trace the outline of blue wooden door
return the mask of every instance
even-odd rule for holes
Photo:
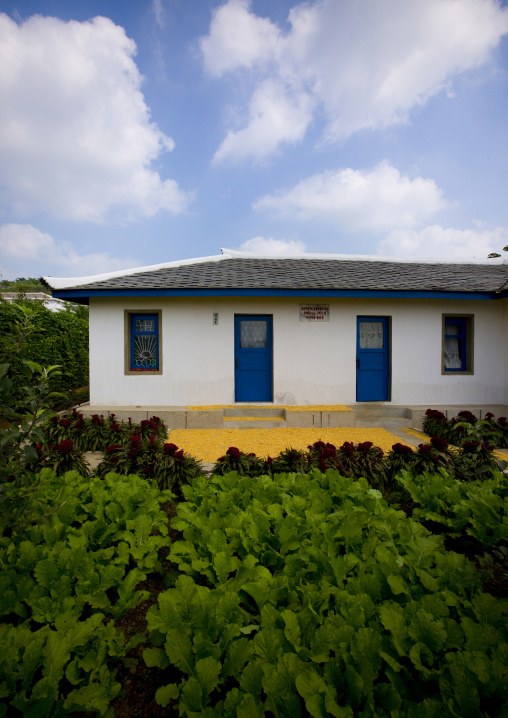
[[[255,402],[272,401],[272,317],[264,315],[235,315],[235,402]]]
[[[357,317],[357,401],[381,401],[389,399],[389,324],[388,317]]]

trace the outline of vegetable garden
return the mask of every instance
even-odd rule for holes
[[[450,447],[445,438],[433,436],[416,451],[397,443],[387,455],[369,442],[337,446],[316,441],[304,452],[289,448],[276,457],[262,459],[231,446],[208,477],[194,458],[167,440],[165,427],[157,417],[137,424],[81,415],[54,416],[45,408],[56,366],[45,369],[28,359],[25,408],[0,435],[0,716],[54,717],[82,714],[106,716],[305,717],[371,718],[504,717],[508,715],[508,595],[506,577],[508,546],[508,477],[505,463],[497,461],[484,434],[493,429],[470,419],[462,448]],[[8,414],[10,400],[10,363],[0,364],[0,402]],[[105,454],[96,472],[90,472],[81,451],[92,448]]]

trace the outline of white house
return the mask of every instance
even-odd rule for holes
[[[53,312],[64,311],[70,306],[73,307],[67,302],[63,301],[43,292],[0,292],[1,296],[3,300],[9,303],[15,303],[24,299],[32,301],[37,301],[43,304],[48,309]]]
[[[55,297],[90,304],[90,404],[99,407],[177,407],[253,403],[281,405],[357,405],[365,401],[411,407],[498,405],[508,404],[508,264],[501,259],[470,261],[401,259],[339,255],[271,256],[225,250],[219,255],[72,279],[43,278]]]

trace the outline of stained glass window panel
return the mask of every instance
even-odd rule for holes
[[[151,332],[155,331],[155,320],[151,319],[152,320],[146,319],[136,319],[136,332]]]
[[[152,335],[136,335],[134,338],[134,356],[135,366],[138,368],[156,368],[157,362],[157,346],[156,337]]]
[[[240,322],[240,344],[241,348],[266,348],[267,344],[267,322],[263,320],[262,321],[250,320],[244,320]]]
[[[160,370],[159,361],[159,319],[157,315],[153,314],[140,314],[131,315],[130,323],[131,331],[130,356],[130,371],[139,372],[156,372]]]
[[[382,349],[384,346],[384,327],[382,322],[361,321],[359,324],[359,341],[360,349]]]

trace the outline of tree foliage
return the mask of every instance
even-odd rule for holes
[[[48,291],[47,287],[41,282],[40,278],[29,277],[29,278],[21,277],[14,280],[0,280],[0,291],[5,292],[18,292],[22,293],[33,292],[43,292],[47,293]]]
[[[51,376],[49,386],[52,392],[68,392],[88,384],[88,309],[84,307],[71,307],[65,311],[52,312],[38,302],[23,301],[19,304],[0,303],[0,363],[10,363],[9,377],[13,384],[11,398],[15,405],[22,400],[24,375],[23,362],[32,361],[43,365],[60,365],[60,374]],[[20,341],[21,345],[14,351]]]

